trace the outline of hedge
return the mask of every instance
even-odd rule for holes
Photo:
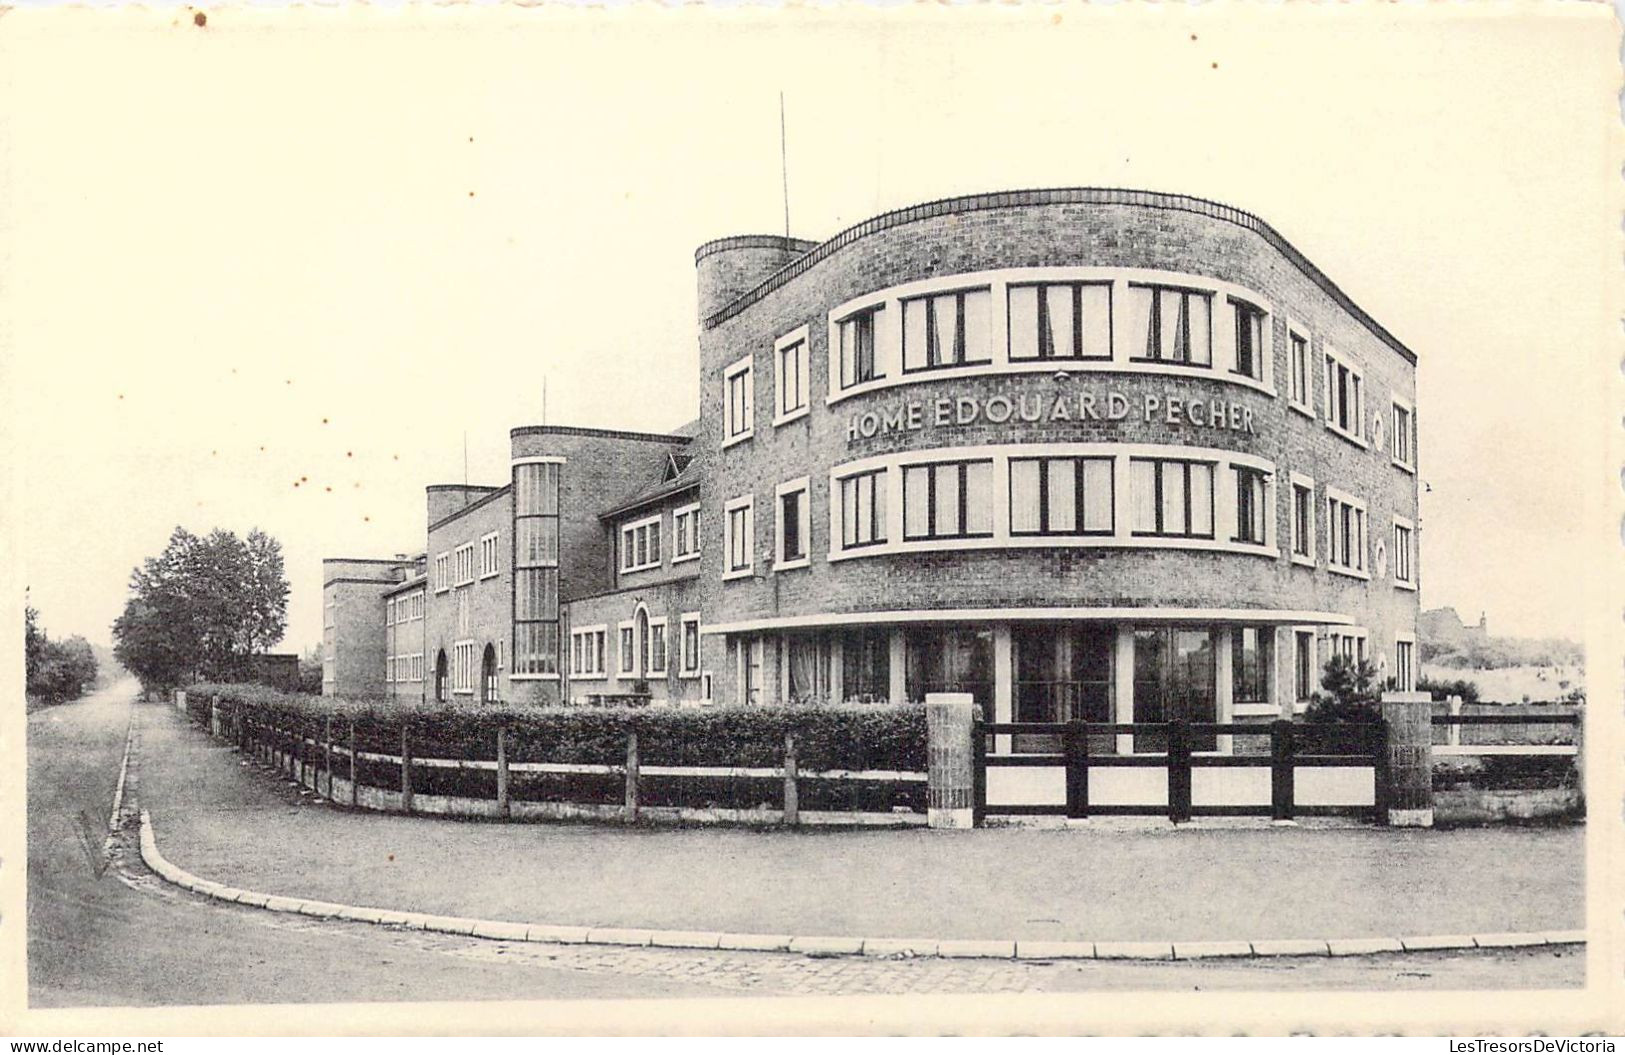
[[[501,705],[435,704],[426,707],[413,701],[355,700],[284,693],[261,685],[201,683],[188,688],[188,714],[201,725],[208,725],[212,697],[219,696],[224,735],[230,737],[239,722],[321,741],[332,718],[334,742],[345,747],[353,725],[356,747],[363,752],[399,755],[404,728],[413,758],[495,761],[498,729],[506,729],[505,750],[509,762],[624,765],[629,732],[637,733],[641,766],[720,766],[776,768],[783,764],[786,735],[794,737],[799,772],[874,770],[922,772],[926,767],[924,707],[917,705],[849,705],[713,709],[514,707]],[[781,807],[784,782],[779,778],[707,777],[642,774],[639,793],[642,804],[752,809]],[[918,782],[830,779],[802,775],[798,786],[800,808],[813,810],[924,811],[925,787]],[[513,772],[509,781],[512,800],[618,804],[624,797],[624,779],[618,775]],[[495,771],[419,767],[413,767],[413,793],[491,799],[496,795]],[[399,766],[358,758],[355,770],[361,784],[391,789],[399,788]],[[321,749],[288,747],[319,767]],[[334,769],[347,778],[349,759],[338,757]]]

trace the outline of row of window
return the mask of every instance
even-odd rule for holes
[[[1089,456],[1011,457],[1002,459],[1007,471],[1008,532],[1011,538],[1082,538],[1118,536],[1116,472],[1127,462],[1129,507],[1126,528],[1130,538],[1207,540],[1261,547],[1274,547],[1274,473],[1253,465],[1181,458]],[[994,538],[995,458],[987,457],[900,465],[903,543]],[[892,527],[886,514],[891,468],[881,467],[840,476],[833,483],[840,554],[888,543]],[[1369,577],[1366,503],[1330,487],[1326,488],[1327,566],[1360,577]],[[780,569],[803,566],[808,560],[810,515],[809,482],[806,477],[780,484],[775,492],[776,545],[773,564]],[[724,579],[752,574],[755,557],[755,497],[747,494],[724,505]],[[1296,563],[1315,565],[1315,481],[1292,473],[1289,552]],[[1394,518],[1393,572],[1396,583],[1414,585],[1413,522]],[[1217,523],[1220,510],[1230,519]]]
[[[443,592],[454,587],[468,585],[478,579],[490,578],[499,574],[498,532],[491,532],[481,537],[478,541],[461,544],[449,552],[436,555],[433,565],[433,585],[435,592]]]
[[[422,682],[424,675],[424,653],[419,653],[398,655],[387,657],[385,679],[386,683]]]
[[[835,315],[831,328],[832,403],[840,394],[884,382],[893,368],[905,376],[947,368],[993,365],[1000,350],[1010,363],[1126,362],[1222,370],[1230,376],[1269,390],[1274,386],[1269,315],[1262,306],[1234,293],[1180,285],[1107,279],[1045,282],[994,281],[894,300],[879,296]],[[1322,407],[1325,426],[1360,446],[1382,442],[1382,422],[1365,423],[1364,375],[1348,356],[1324,346]],[[774,426],[781,425],[807,414],[810,400],[808,327],[802,326],[774,343]],[[723,446],[751,438],[755,421],[753,356],[745,356],[723,371]],[[1288,320],[1287,395],[1292,406],[1314,417],[1312,339],[1306,328]],[[1414,472],[1414,413],[1410,403],[1395,396],[1390,421],[1394,464]],[[1005,304],[1003,345],[995,340],[994,297],[1002,295]]]
[[[394,625],[423,620],[425,612],[425,594],[420,591],[411,594],[386,600],[385,609],[385,625]]]
[[[623,678],[659,678],[668,676],[668,623],[666,617],[652,617],[641,607],[632,620],[620,623],[617,628],[616,676]],[[573,630],[571,634],[571,672],[574,677],[595,678],[608,676],[608,628],[603,625]],[[677,660],[679,677],[696,677],[700,676],[700,617],[698,613],[687,613],[681,616]]]
[[[662,562],[663,519],[661,513],[650,517],[622,525],[619,532],[619,570],[624,573],[640,571],[659,567]],[[697,558],[699,554],[699,505],[695,504],[676,509],[673,514],[672,548],[670,562],[674,564]]]

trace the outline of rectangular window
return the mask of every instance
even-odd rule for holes
[[[1413,438],[1413,417],[1410,407],[1396,400],[1392,403],[1392,436],[1391,441],[1393,462],[1403,468],[1414,469]]]
[[[903,369],[908,372],[991,361],[991,294],[987,288],[936,294],[903,301]]]
[[[683,615],[681,620],[680,663],[680,673],[686,677],[698,676],[700,669],[700,616],[696,613]]]
[[[1409,524],[1400,522],[1396,519],[1394,526],[1394,534],[1392,563],[1394,582],[1405,585],[1415,585],[1413,573],[1413,548],[1414,530]]]
[[[1234,319],[1235,347],[1235,364],[1232,372],[1261,381],[1264,379],[1266,315],[1254,305],[1232,298],[1228,300]]]
[[[1395,646],[1394,687],[1398,692],[1415,692],[1415,663],[1414,659],[1415,643],[1409,640],[1397,640]]]
[[[556,462],[525,462],[513,467],[514,541],[513,599],[514,618],[512,675],[518,677],[558,675],[561,665],[561,634],[558,622],[558,516],[561,465]]]
[[[904,540],[986,537],[992,535],[992,461],[971,461],[905,466],[903,476],[904,498]]]
[[[1197,366],[1210,366],[1212,361],[1212,292],[1154,285],[1130,284],[1129,289],[1129,320],[1126,329],[1131,347],[1140,350],[1133,358],[1139,361],[1169,362]]]
[[[805,565],[808,559],[808,537],[810,525],[808,478],[781,484],[777,492],[777,552],[775,558],[775,567],[787,568]]]
[[[874,628],[855,628],[842,632],[842,690],[846,702],[884,703],[890,699],[890,671],[889,630]]]
[[[1113,530],[1113,458],[1057,458],[1013,459],[1009,462],[1011,525],[1011,535],[1066,535],[1111,534]]]
[[[1301,562],[1312,563],[1314,558],[1314,524],[1313,520],[1314,502],[1312,481],[1295,477],[1292,484],[1292,499],[1291,520],[1292,532],[1291,545],[1293,557]]]
[[[661,517],[657,515],[622,527],[621,532],[620,570],[624,573],[658,567],[661,563]]]
[[[1367,568],[1366,555],[1367,542],[1365,505],[1348,496],[1328,488],[1327,499],[1329,545],[1328,564],[1332,569],[1364,576]]]
[[[879,544],[886,542],[886,475],[883,469],[842,478],[839,482],[842,524],[842,548],[852,548]]]
[[[747,497],[730,501],[725,509],[725,576],[740,576],[749,573],[753,566],[754,540],[753,511],[753,498]]]
[[[576,675],[586,677],[603,677],[605,673],[605,646],[606,628],[593,628],[572,633],[572,669]]]
[[[1289,398],[1291,403],[1305,409],[1310,409],[1310,388],[1311,366],[1309,336],[1289,329],[1288,337],[1289,343]]]
[[[454,550],[452,559],[454,578],[454,585],[459,586],[465,585],[475,580],[475,543],[465,543]]]
[[[699,556],[699,505],[693,505],[675,511],[673,517],[674,525],[673,564]]]
[[[435,556],[434,569],[434,587],[436,592],[443,592],[451,588],[451,559],[449,553],[442,553]]]
[[[1315,633],[1301,630],[1294,633],[1295,647],[1295,700],[1301,702],[1309,700],[1317,688],[1317,672],[1315,660]]]
[[[1268,703],[1268,682],[1271,660],[1270,647],[1274,632],[1268,628],[1250,627],[1237,627],[1232,629],[1232,700],[1235,705]]]
[[[647,643],[648,653],[646,657],[645,674],[654,677],[666,677],[667,655],[666,622],[664,618],[649,620],[649,634]]]
[[[633,624],[621,624],[619,628],[618,667],[620,675],[629,675],[635,673],[636,665],[635,630]]]
[[[1133,512],[1132,530],[1135,535],[1198,538],[1212,538],[1214,534],[1214,504],[1213,499],[1214,467],[1213,463],[1152,459],[1130,459]]]
[[[1233,467],[1236,490],[1236,507],[1237,519],[1234,541],[1262,545],[1267,544],[1267,523],[1270,506],[1268,499],[1267,476],[1262,470],[1237,465]]]
[[[840,362],[840,388],[846,389],[875,380],[880,377],[876,356],[877,321],[884,308],[880,307],[873,307],[851,315],[837,323],[837,334]]]
[[[1362,414],[1363,410],[1363,378],[1359,371],[1334,352],[1328,350],[1325,355],[1326,421],[1328,427],[1363,446]]]
[[[491,533],[482,537],[480,541],[480,575],[482,579],[497,575],[499,571],[498,533]]]
[[[780,340],[775,348],[775,424],[782,424],[808,410],[808,381],[809,345],[806,326]]]
[[[1111,335],[1111,284],[1069,282],[1013,285],[1008,286],[1008,335],[1011,360],[1077,359],[1108,359],[1112,358]]]
[[[1367,631],[1363,629],[1350,629],[1346,630],[1334,630],[1328,633],[1328,658],[1339,656],[1357,662],[1361,662],[1367,660]]]
[[[752,358],[747,356],[727,368],[724,374],[724,446],[746,438],[752,434],[754,419]]]

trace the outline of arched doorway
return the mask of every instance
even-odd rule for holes
[[[434,698],[436,702],[444,702],[446,698],[446,687],[448,668],[447,658],[444,650],[440,649],[437,655],[434,679]]]
[[[496,702],[499,697],[499,687],[497,669],[496,653],[493,645],[488,643],[485,647],[482,658],[481,675],[481,688],[480,699],[482,703]]]

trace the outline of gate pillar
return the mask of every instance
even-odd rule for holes
[[[1386,788],[1377,788],[1381,801],[1385,804],[1388,824],[1392,826],[1429,827],[1433,825],[1431,696],[1426,693],[1404,692],[1387,692],[1382,695],[1381,713],[1388,732],[1386,755]]]
[[[935,829],[968,829],[974,826],[974,787],[975,771],[972,742],[974,733],[974,700],[969,693],[932,693],[926,695],[928,774],[928,827]]]

